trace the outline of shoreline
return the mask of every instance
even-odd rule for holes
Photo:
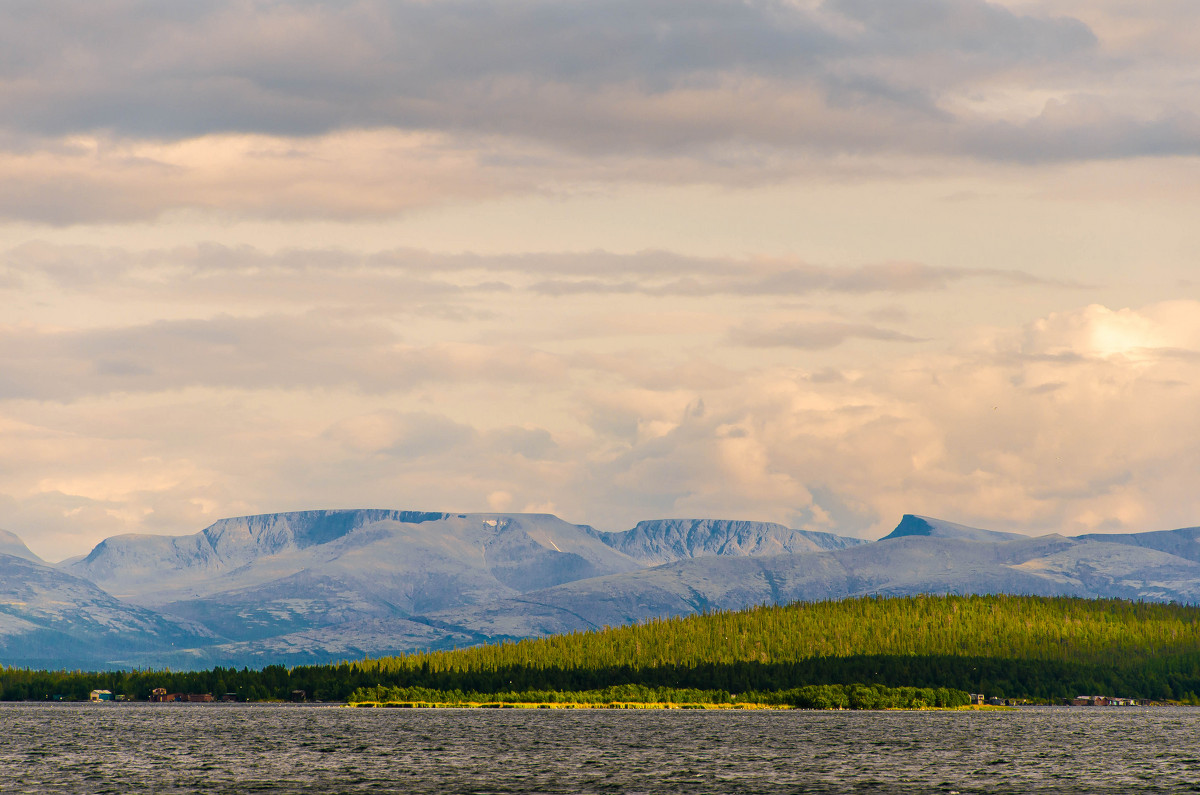
[[[827,712],[832,711],[903,711],[907,712],[930,711],[1014,711],[1016,707],[988,705],[968,705],[953,707],[930,707],[871,709],[854,710],[841,708],[825,709],[806,708],[783,704],[770,704],[754,703],[732,704],[679,703],[667,702],[613,702],[595,703],[573,702],[480,702],[365,701],[345,703],[349,708],[384,709],[571,709],[594,710],[669,710],[750,711],[758,710]]]

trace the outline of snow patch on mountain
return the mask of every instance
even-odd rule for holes
[[[119,536],[103,541],[85,558],[52,566],[0,552],[0,662],[59,660],[59,664],[176,666],[299,664],[441,648],[617,625],[659,617],[774,603],[871,595],[1003,593],[1200,602],[1200,528],[1138,534],[1035,537],[991,531],[910,514],[887,537],[871,543],[767,523],[697,519],[648,520],[623,533],[604,533],[545,514],[459,514],[372,510],[300,512],[225,519],[191,536]],[[0,536],[0,545],[27,550],[19,539]]]
[[[651,566],[692,558],[712,556],[760,556],[801,553],[844,548],[862,543],[860,540],[826,533],[792,529],[776,523],[729,520],[697,519],[662,519],[639,522],[633,529],[621,532],[596,534],[602,541],[629,556]]]

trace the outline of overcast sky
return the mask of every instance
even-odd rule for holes
[[[0,523],[51,561],[74,555],[118,532],[190,534],[225,516],[304,509],[366,507],[459,511],[544,511],[610,531],[660,517],[746,518],[876,539],[910,512],[1027,534],[1157,530],[1200,524],[1200,3],[1189,0],[439,0],[158,3],[137,0],[12,0],[0,10]]]

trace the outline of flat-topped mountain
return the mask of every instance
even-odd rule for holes
[[[702,519],[667,519],[641,522],[629,531],[606,533],[544,514],[467,514],[380,510],[336,510],[284,513],[226,519],[188,536],[125,535],[106,539],[85,556],[52,567],[37,560],[16,536],[0,533],[0,597],[0,664],[30,659],[28,648],[77,667],[129,664],[185,667],[330,661],[601,627],[665,616],[756,605],[874,594],[991,593],[1094,596],[1193,602],[1200,600],[1200,528],[1134,534],[1030,537],[981,529],[924,516],[905,515],[890,535],[871,543],[762,522]]]
[[[125,535],[103,540],[87,557],[68,566],[70,571],[136,603],[156,605],[231,593],[240,601],[257,602],[262,588],[285,599],[305,598],[305,584],[317,581],[346,583],[365,596],[382,599],[404,614],[492,599],[575,580],[636,569],[640,564],[600,542],[590,528],[573,525],[549,515],[456,514],[376,510],[338,510],[263,515],[223,520],[194,535],[181,537]]]
[[[703,519],[668,519],[639,522],[633,529],[621,532],[596,534],[602,541],[634,559],[650,565],[656,565],[692,558],[716,556],[747,557],[810,552],[842,548],[864,543],[860,540],[821,532],[797,530],[773,523]]]

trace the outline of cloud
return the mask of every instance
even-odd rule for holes
[[[326,431],[326,435],[357,453],[370,453],[391,455],[414,459],[445,453],[474,440],[474,428],[454,422],[443,416],[427,412],[404,413],[391,410],[383,411],[347,418],[336,423]]]
[[[653,379],[652,369],[689,366],[683,353],[592,355],[546,381],[537,370],[502,380],[491,371],[453,366],[419,390],[374,393],[355,387],[330,394],[310,385],[281,390],[265,356],[253,361],[269,373],[230,389],[156,382],[159,391],[102,394],[70,383],[60,391],[86,392],[73,400],[0,400],[1,515],[6,528],[80,552],[83,539],[124,531],[192,532],[221,516],[267,510],[363,506],[455,510],[554,503],[566,518],[618,530],[650,516],[716,516],[770,520],[807,528],[878,537],[909,511],[1000,529],[1073,533],[1104,529],[1147,530],[1194,524],[1200,509],[1191,476],[1200,465],[1200,327],[1200,302],[1173,301],[1118,310],[1097,305],[1057,311],[1025,324],[968,334],[914,351],[841,355],[838,369],[766,362],[726,368],[717,377]],[[219,321],[206,330],[186,325],[153,329],[171,345],[187,334],[217,345],[239,333],[299,340],[291,321],[278,325]],[[369,360],[388,335],[368,325],[353,331],[338,357],[358,346]],[[112,379],[147,377],[122,373],[88,376],[107,388]],[[205,370],[207,353],[193,348],[182,352]],[[307,334],[345,333],[317,323]]]
[[[645,274],[648,278],[618,280],[613,277],[640,273],[629,266],[637,259],[630,257],[624,268],[618,265],[608,269],[606,274],[587,278],[556,278],[536,282],[530,286],[534,292],[555,297],[585,294],[676,296],[740,295],[744,296],[803,295],[818,292],[857,294],[884,292],[902,293],[945,289],[951,284],[971,279],[984,279],[1002,283],[1070,287],[1080,285],[1040,278],[1022,271],[929,266],[923,263],[899,262],[842,267],[780,262],[727,262],[719,271],[712,262],[699,263],[693,272],[668,280],[654,279],[655,273]]]
[[[331,3],[215,2],[176,11],[148,2],[9,4],[0,27],[0,183],[0,217],[56,224],[143,220],[181,209],[276,218],[378,218],[429,206],[614,183],[760,185],[862,165],[894,171],[899,156],[958,170],[965,161],[1034,163],[1200,154],[1198,112],[1184,76],[1194,62],[1148,71],[1155,50],[1115,57],[1082,20],[1045,12],[1021,13],[981,0],[907,0],[890,4],[852,0],[838,2],[615,0],[586,4],[539,0],[517,3],[477,0]],[[1175,24],[1195,24],[1194,12]]]
[[[529,460],[544,460],[556,456],[557,446],[551,434],[543,428],[512,426],[481,430],[433,412],[407,412],[386,409],[341,419],[324,431],[324,435],[354,453],[378,454],[411,460],[432,458],[467,449],[469,455],[486,449],[505,456],[520,456]]]
[[[380,506],[470,509],[555,504],[569,517],[617,528],[650,515],[738,515],[875,534],[906,510],[1038,530],[1194,523],[1195,502],[1181,472],[1196,471],[1197,305],[1188,301],[1149,304],[1157,294],[1180,295],[1200,141],[1195,82],[1200,8],[1186,1],[982,0],[598,0],[219,1],[205,4],[9,2],[0,13],[0,212],[6,232],[0,259],[0,492],[0,520],[63,538],[148,529],[187,532],[220,515],[295,507]]]
[[[623,405],[604,400],[595,428],[627,444],[621,454],[593,462],[603,482],[613,484],[594,505],[628,496],[641,510],[666,515],[744,515],[795,523],[815,529],[836,527],[883,533],[905,512],[925,512],[979,525],[1036,533],[1163,529],[1194,524],[1200,507],[1186,473],[1200,462],[1200,423],[1193,408],[1200,382],[1199,358],[1177,356],[1180,350],[1200,351],[1199,302],[1183,301],[1117,311],[1095,306],[1072,310],[942,352],[901,356],[878,368],[834,379],[774,367],[748,374],[724,391],[704,391],[705,413],[688,412],[688,393],[653,402],[629,391]],[[1052,358],[1009,355],[1016,340],[1028,350],[1057,352]],[[829,513],[837,504],[856,507],[835,526]],[[1126,336],[1131,331],[1154,339],[1122,337],[1119,347],[1107,344],[1114,331]],[[1072,356],[1062,356],[1063,328],[1075,346]]]
[[[321,389],[352,388],[372,392],[405,391],[426,383],[483,380],[499,383],[553,381],[564,376],[564,364],[554,355],[518,347],[445,342],[427,346],[404,345],[385,325],[330,321],[311,315],[255,317],[220,316],[208,319],[159,321],[143,325],[66,331],[21,326],[0,327],[0,399],[71,400],[90,395],[168,391],[194,387],[241,389]]]
[[[441,135],[388,130],[335,133],[316,138],[286,139],[261,135],[214,135],[169,141],[113,138],[105,134],[74,136],[62,146],[52,145],[30,151],[0,149],[0,171],[5,185],[0,192],[0,217],[59,225],[89,222],[121,223],[157,218],[169,210],[192,209],[230,216],[245,214],[269,218],[322,217],[341,219],[388,216],[453,200],[482,199],[517,190],[530,190],[537,185],[537,176],[490,169],[480,162],[480,152],[461,146],[449,146]]]
[[[40,283],[59,291],[133,299],[186,299],[191,303],[266,305],[352,304],[356,313],[390,310],[399,302],[413,310],[427,304],[475,303],[475,309],[482,312],[481,300],[520,293],[553,298],[594,295],[642,295],[654,298],[800,296],[821,293],[850,295],[899,294],[940,291],[972,282],[1078,290],[1082,284],[1016,270],[935,266],[917,262],[891,262],[841,266],[813,264],[784,259],[699,257],[654,250],[625,254],[606,252],[551,252],[517,255],[450,254],[407,249],[363,253],[336,249],[286,249],[272,254],[247,246],[233,247],[212,243],[169,249],[134,251],[118,248],[55,245],[37,242],[0,252],[0,290],[25,288]]]
[[[542,0],[503,5],[490,0],[278,4],[219,2],[182,10],[116,1],[42,9],[30,3],[8,12],[1,72],[11,79],[4,94],[20,129],[53,136],[112,129],[122,137],[179,139],[226,133],[306,136],[353,128],[468,129],[601,140],[627,140],[629,122],[588,113],[617,91],[636,97],[660,97],[750,76],[843,93],[865,58],[948,59],[959,71],[939,71],[939,82],[1038,60],[1052,62],[1096,44],[1086,27],[1077,21],[1022,16],[983,2],[906,2],[886,11],[878,3],[842,2],[813,7],[785,2],[618,0],[582,5]],[[850,90],[857,102],[887,97],[894,76],[872,75],[884,90]]]
[[[1140,311],[1129,308],[1113,310],[1101,305],[1091,305],[1079,310],[1052,314],[1028,326],[1018,344],[1020,353],[1032,357],[1109,359],[1115,357],[1136,361],[1175,356],[1179,351],[1200,351],[1200,318],[1195,314],[1196,302],[1181,300],[1161,303]]]
[[[820,350],[835,347],[851,339],[862,339],[897,342],[917,342],[921,339],[903,333],[866,324],[824,321],[826,322],[796,322],[767,327],[757,324],[749,324],[738,326],[730,330],[728,337],[731,343],[749,347],[788,347],[809,350]]]

